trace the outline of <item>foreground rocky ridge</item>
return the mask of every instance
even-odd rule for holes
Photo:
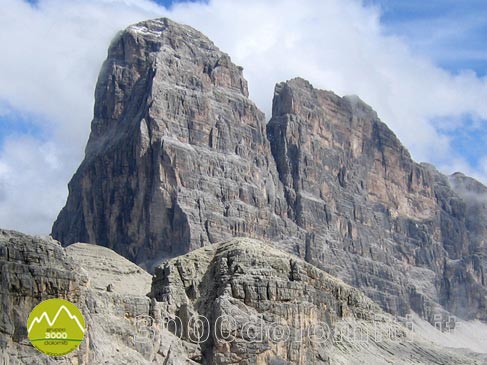
[[[339,97],[332,93],[315,89],[306,81],[298,78],[276,85],[272,118],[266,127],[264,116],[249,99],[242,70],[201,33],[166,19],[141,22],[128,28],[113,41],[97,84],[94,117],[85,159],[70,183],[68,201],[54,225],[52,235],[65,245],[79,241],[101,244],[146,267],[150,267],[164,259],[236,236],[245,236],[267,240],[359,288],[388,312],[403,316],[412,311],[432,322],[439,315],[446,320],[452,313],[462,318],[487,320],[485,219],[487,210],[484,200],[469,199],[473,194],[485,194],[485,186],[457,176],[445,177],[430,165],[414,163],[408,152],[372,109],[356,97]]]
[[[25,364],[101,364],[105,363],[122,364],[130,361],[134,364],[146,364],[144,354],[152,350],[133,343],[133,336],[136,332],[135,317],[149,312],[150,300],[143,291],[150,290],[151,276],[129,261],[105,248],[98,246],[77,244],[65,249],[55,240],[33,237],[12,231],[0,230],[0,247],[1,287],[0,349],[2,364],[10,365]],[[28,341],[26,323],[31,310],[42,300],[59,297],[72,301],[80,308],[85,318],[87,329],[85,338],[78,351],[59,359],[52,358],[39,352]],[[113,286],[111,291],[107,291],[106,280]]]
[[[0,253],[1,281],[0,354],[4,364],[194,364],[360,364],[364,363],[385,364],[480,364],[487,363],[482,355],[465,352],[460,353],[434,345],[395,321],[362,293],[304,261],[262,242],[246,239],[238,239],[202,248],[164,263],[157,269],[151,285],[151,278],[145,271],[108,249],[94,245],[77,243],[64,249],[56,241],[0,230]],[[35,350],[28,342],[26,328],[28,314],[39,301],[53,297],[61,297],[74,302],[82,311],[87,324],[86,336],[78,351],[61,358],[51,358]],[[207,340],[204,331],[198,336],[193,333],[190,319],[195,315],[206,316],[211,326],[211,334]],[[329,328],[328,340],[321,342],[317,326],[318,322]],[[281,329],[289,329],[289,339],[282,337]],[[181,326],[165,325],[171,320]],[[234,321],[217,321],[221,316]],[[250,328],[263,330],[252,332]]]

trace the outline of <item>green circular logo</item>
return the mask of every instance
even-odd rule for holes
[[[31,343],[40,351],[45,354],[52,356],[61,356],[69,353],[76,349],[84,338],[85,326],[85,322],[82,314],[78,308],[70,302],[62,299],[50,299],[42,302],[33,309],[29,316],[27,324],[28,337]]]

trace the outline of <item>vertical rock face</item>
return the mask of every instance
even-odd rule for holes
[[[487,187],[458,173],[448,178],[431,166],[414,162],[402,144],[371,108],[355,96],[341,98],[330,92],[315,89],[306,81],[298,78],[276,85],[272,118],[266,127],[264,116],[248,98],[247,84],[240,69],[207,38],[192,28],[161,19],[138,23],[120,33],[112,43],[98,80],[92,129],[84,160],[70,183],[68,200],[53,227],[52,236],[65,244],[81,241],[107,246],[133,261],[150,267],[165,257],[170,257],[237,236],[265,239],[359,288],[390,313],[404,315],[412,310],[432,322],[436,313],[447,317],[449,311],[464,318],[487,319],[486,260],[487,211],[484,198]]]
[[[468,316],[468,311],[486,312],[487,304],[485,289],[487,283],[487,187],[475,180],[460,173],[454,173],[449,179],[452,187],[461,199],[461,213],[459,217],[465,224],[468,241],[468,254],[455,262],[450,262],[447,266],[450,275],[444,282],[445,299],[443,304],[453,312]],[[475,284],[481,283],[484,288],[478,289]],[[477,308],[474,303],[482,303]],[[450,300],[454,297],[458,300]],[[486,318],[485,314],[481,318]]]
[[[140,23],[125,30],[112,43],[98,81],[92,131],[86,150],[86,157],[70,183],[68,201],[53,227],[53,236],[66,244],[79,241],[105,245],[139,263],[166,256],[174,256],[207,244],[235,236],[273,237],[278,239],[289,231],[281,217],[285,212],[285,202],[280,196],[277,174],[266,136],[264,116],[248,98],[247,84],[242,75],[242,69],[237,66],[209,40],[194,29],[164,19]]]
[[[430,166],[416,164],[391,130],[379,120],[375,112],[355,96],[341,98],[330,92],[315,89],[305,80],[295,79],[276,86],[272,118],[266,128],[288,205],[288,214],[300,227],[308,232],[306,251],[308,260],[362,289],[391,313],[405,314],[412,308],[426,318],[432,319],[433,313],[439,311],[435,303],[439,303],[461,315],[487,319],[486,294],[481,252],[472,248],[474,240],[476,247],[485,247],[485,242],[471,236],[475,231],[478,237],[485,237],[485,223],[475,224],[472,213],[467,213],[464,198],[453,190],[447,178]],[[468,208],[471,212],[481,209],[472,202]]]
[[[487,237],[487,187],[472,178],[468,177],[461,173],[456,173],[449,177],[453,189],[463,201],[464,207],[464,211],[465,223],[469,240],[469,251],[482,254],[484,259],[487,259],[486,251],[487,247],[486,243]]]

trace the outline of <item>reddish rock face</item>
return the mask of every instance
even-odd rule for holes
[[[273,109],[273,116],[266,129],[288,205],[288,215],[303,229],[307,231],[306,254],[308,260],[360,288],[390,312],[403,315],[411,308],[432,321],[435,313],[441,314],[440,304],[462,316],[487,319],[485,282],[480,252],[485,252],[485,223],[475,225],[472,221],[473,211],[481,209],[471,204],[471,214],[465,208],[467,194],[456,193],[446,178],[429,165],[415,163],[392,131],[378,119],[377,114],[356,96],[341,98],[331,92],[314,89],[310,83],[298,78],[276,85]],[[464,190],[474,191],[464,183]],[[472,250],[472,243],[477,247],[477,251]]]
[[[163,259],[191,251],[201,246],[239,236],[263,239],[301,257],[362,290],[389,312],[402,315],[412,310],[432,321],[435,314],[447,315],[446,309],[466,318],[487,319],[486,284],[484,273],[486,250],[486,223],[475,224],[475,212],[487,210],[468,201],[472,183],[460,191],[453,182],[428,165],[415,163],[394,134],[369,106],[356,97],[340,97],[330,92],[314,89],[306,80],[296,79],[276,85],[272,118],[266,128],[264,116],[248,98],[247,84],[240,69],[204,35],[191,28],[161,18],[131,26],[117,36],[111,45],[97,84],[94,117],[85,159],[70,183],[68,200],[53,227],[53,236],[64,244],[81,241],[107,246],[138,264],[152,267]]]

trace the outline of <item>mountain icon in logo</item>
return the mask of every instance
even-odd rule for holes
[[[85,330],[85,323],[83,315],[77,307],[71,302],[61,299],[50,299],[42,302],[34,308],[30,314],[27,325],[27,329],[29,340],[39,351],[52,356],[61,356],[71,352],[77,348],[84,338]]]
[[[62,316],[64,311],[67,317],[75,322],[83,333],[85,332],[84,328],[81,324],[77,316],[72,314],[66,306],[62,305],[54,317],[52,321],[51,321],[47,312],[45,310],[42,314],[40,318],[38,317],[34,317],[28,329],[28,333],[30,333],[33,327],[37,324],[42,325],[45,320],[49,327],[55,327],[58,319],[59,319],[62,325],[66,325],[66,316]]]

